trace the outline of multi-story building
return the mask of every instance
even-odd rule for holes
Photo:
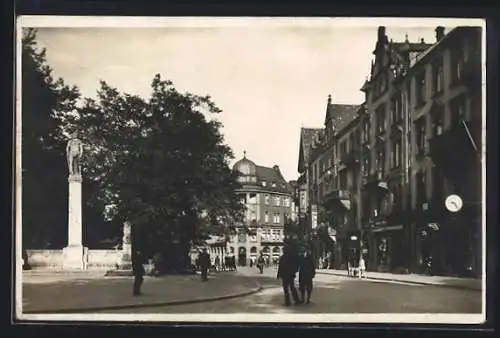
[[[438,273],[449,274],[481,274],[481,147],[482,117],[481,54],[481,29],[474,27],[457,27],[445,35],[444,27],[437,27],[436,32],[437,43],[424,53],[419,55],[406,74],[406,90],[410,93],[407,105],[410,109],[409,116],[411,175],[409,185],[412,193],[411,208],[414,212],[412,223],[413,247],[413,265],[417,265],[432,256],[434,270]],[[460,210],[446,210],[445,199],[452,194],[457,195],[463,205]]]
[[[298,173],[301,175],[297,181],[299,198],[298,211],[299,218],[303,219],[307,219],[309,210],[309,187],[311,183],[310,179],[313,169],[309,166],[311,149],[314,142],[318,142],[319,134],[323,133],[323,128],[301,128],[299,148]]]
[[[278,166],[269,167],[259,166],[245,157],[234,164],[233,169],[239,172],[239,181],[243,186],[237,192],[246,208],[243,224],[236,224],[236,234],[230,236],[227,246],[227,251],[235,256],[238,265],[243,266],[249,264],[250,259],[255,258],[261,253],[272,262],[278,260],[282,252],[284,237],[284,226],[286,219],[295,217],[295,204],[293,200],[293,189],[283,177]]]
[[[481,274],[481,135],[482,131],[481,80],[481,29],[473,27],[457,27],[446,34],[443,27],[436,27],[436,41],[432,43],[388,40],[384,27],[379,27],[370,76],[361,89],[365,94],[365,102],[345,115],[334,112],[329,100],[324,133],[319,133],[309,152],[309,210],[318,212],[319,223],[326,222],[335,227],[337,268],[341,266],[352,249],[363,254],[370,270],[421,271],[425,261],[433,260],[434,272],[445,274]],[[451,201],[452,206],[446,207],[446,200],[449,195],[457,195]],[[335,123],[337,116],[344,116],[342,122]],[[332,122],[328,125],[329,115]]]
[[[377,43],[373,52],[375,57],[371,69],[370,79],[366,81],[362,88],[366,95],[366,110],[360,121],[362,131],[360,140],[363,148],[361,155],[362,193],[362,207],[361,218],[363,233],[363,244],[368,250],[366,259],[370,268],[380,270],[396,269],[402,267],[407,268],[407,234],[405,230],[404,217],[399,217],[405,215],[408,192],[403,190],[405,176],[403,160],[404,148],[407,139],[403,136],[408,134],[405,118],[400,108],[401,92],[394,82],[398,76],[404,76],[403,72],[410,67],[411,60],[432,46],[422,40],[417,43],[389,41],[384,27],[379,27]]]

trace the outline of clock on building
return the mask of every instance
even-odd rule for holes
[[[463,202],[460,196],[452,194],[453,195],[450,195],[446,198],[445,203],[446,208],[451,212],[456,212],[460,211],[463,205]]]

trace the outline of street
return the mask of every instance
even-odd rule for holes
[[[304,304],[295,306],[285,307],[280,282],[276,278],[276,268],[268,268],[264,270],[264,274],[260,275],[256,268],[239,268],[237,273],[240,277],[258,281],[264,288],[261,292],[248,296],[226,300],[180,305],[124,309],[109,311],[101,311],[100,313],[265,313],[410,313],[481,313],[481,293],[473,290],[461,290],[447,287],[416,285],[401,282],[373,281],[354,279],[344,277],[319,274],[316,275],[311,304]]]

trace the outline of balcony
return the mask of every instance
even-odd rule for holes
[[[371,189],[378,190],[387,191],[388,188],[387,183],[383,174],[382,171],[379,170],[372,174],[373,175],[364,176],[362,180],[362,183],[366,190],[367,189]]]
[[[338,189],[333,189],[325,196],[323,204],[326,210],[341,210],[343,211],[350,210],[351,206],[351,196],[350,191],[346,190]]]

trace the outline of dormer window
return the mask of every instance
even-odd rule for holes
[[[263,187],[266,187],[267,186],[267,182],[266,181],[262,181],[261,183]]]
[[[275,186],[276,188],[276,183],[274,181],[272,184],[273,189]]]

